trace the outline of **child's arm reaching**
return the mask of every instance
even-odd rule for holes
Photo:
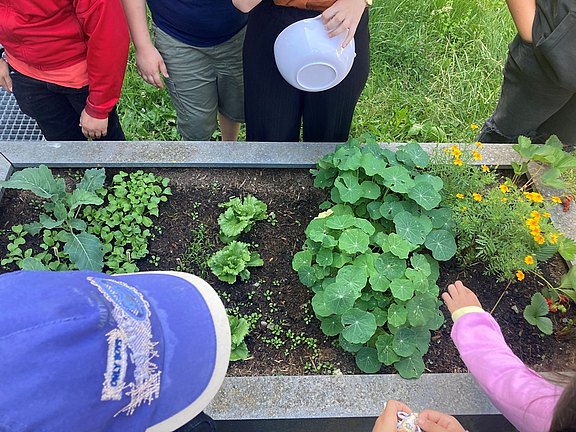
[[[476,295],[459,281],[448,286],[448,292],[443,293],[442,297],[455,320],[451,335],[461,357],[471,373],[495,406],[513,425],[523,432],[540,432],[549,430],[554,408],[563,389],[553,385],[525,365],[510,349],[506,343],[498,325],[489,313],[482,310]]]
[[[242,12],[247,13],[249,12],[263,0],[232,0],[232,2],[236,8],[240,10]]]
[[[507,4],[520,37],[527,42],[532,42],[532,30],[536,12],[536,0],[507,0]]]

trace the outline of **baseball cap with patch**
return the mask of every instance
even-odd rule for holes
[[[43,271],[21,271],[0,275],[0,431],[21,432],[25,431],[44,432],[80,431],[87,432],[171,432],[188,422],[205,408],[220,388],[227,370],[230,351],[230,329],[224,306],[208,283],[193,275],[177,272],[145,272],[114,276],[88,271],[53,272]]]

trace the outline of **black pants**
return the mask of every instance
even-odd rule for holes
[[[202,412],[197,416],[189,422],[175,431],[173,432],[215,432],[216,430],[215,423],[213,419],[204,413]]]
[[[348,139],[350,128],[355,107],[368,77],[370,63],[369,52],[368,11],[364,12],[355,35],[356,55],[352,69],[344,80],[332,89],[320,92],[307,92],[296,89],[286,82],[276,67],[273,48],[277,36],[285,27],[299,20],[316,16],[320,12],[273,5],[272,0],[264,0],[249,15],[243,55],[244,70],[246,131],[247,141],[279,141],[296,142],[300,140],[300,129],[303,124],[303,140],[309,142],[342,142]]]
[[[69,88],[35,79],[22,74],[11,68],[10,75],[13,85],[13,93],[22,112],[36,120],[46,139],[50,141],[87,141],[79,126],[80,114],[84,110],[89,91],[87,86],[80,89]],[[109,114],[107,135],[100,140],[113,141],[120,141],[125,139],[115,107]]]
[[[573,12],[565,16],[560,23],[550,34],[546,34],[533,44],[525,42],[518,35],[510,45],[508,57],[504,69],[504,77],[500,98],[494,113],[482,128],[476,140],[488,143],[516,143],[520,135],[528,136],[536,143],[543,143],[550,135],[555,134],[567,146],[573,147],[576,143],[576,61],[576,7],[572,4]],[[566,68],[572,70],[572,74],[564,72]]]

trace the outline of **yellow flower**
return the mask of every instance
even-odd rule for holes
[[[501,200],[503,202],[507,202],[507,198],[506,197],[502,197]]]
[[[454,160],[454,165],[461,166],[462,166],[463,162],[462,161],[459,157],[456,157]]]
[[[538,226],[538,220],[537,220],[533,218],[529,218],[526,220],[526,224],[529,228],[530,227]]]
[[[482,155],[477,150],[473,150],[475,151],[472,151],[473,159],[478,161],[481,160],[482,160]]]
[[[472,123],[471,126],[470,126],[473,131],[477,130],[479,128],[478,124],[474,123]]]
[[[533,201],[537,203],[542,203],[544,199],[542,195],[541,194],[537,192],[533,192],[531,196]]]
[[[478,202],[482,201],[483,198],[481,194],[477,193],[473,193],[472,195],[474,200]]]
[[[543,217],[548,218],[552,217],[550,216],[552,215],[548,212],[544,212],[543,215]]]
[[[551,244],[556,244],[558,241],[559,235],[554,233],[550,233],[548,236],[549,242]]]
[[[483,146],[481,142],[479,141],[478,140],[475,144],[477,148],[482,148]]]
[[[465,196],[461,193],[457,193],[456,196],[458,199],[463,199],[464,197]]]
[[[510,190],[508,186],[504,184],[501,184],[499,187],[499,188],[502,193],[506,193]]]
[[[539,245],[544,244],[545,240],[543,236],[540,234],[538,234],[534,236],[534,239]]]
[[[531,218],[532,218],[536,221],[538,221],[540,218],[540,214],[539,212],[534,210],[530,214]]]
[[[490,168],[486,165],[482,165],[481,168],[483,172],[490,172]]]
[[[519,270],[516,272],[516,276],[518,281],[522,281],[525,277],[525,275],[523,271],[522,270]]]
[[[562,199],[560,197],[556,196],[552,196],[551,199],[552,202],[560,204],[562,203]]]
[[[528,255],[524,258],[524,262],[528,265],[530,265],[534,264],[534,259],[532,255]]]

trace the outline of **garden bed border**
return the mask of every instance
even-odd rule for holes
[[[430,407],[462,416],[475,415],[490,415],[498,413],[468,373],[450,374],[425,374],[417,380],[405,380],[396,375],[275,376],[267,377],[226,377],[221,390],[207,410],[214,418],[222,420],[340,418],[374,417],[378,415],[387,399],[399,399],[416,409]],[[52,168],[131,167],[275,168],[312,168],[321,157],[335,150],[336,143],[172,142],[39,142],[0,141],[0,180],[8,179],[13,170],[44,164]],[[519,162],[519,155],[508,144],[484,144],[482,151],[483,160],[473,163],[509,168],[512,162]],[[563,212],[559,207],[551,215],[557,228],[572,238],[576,238],[576,211]],[[450,146],[451,144],[423,143],[422,147],[428,151],[438,146]],[[381,145],[394,150],[400,143],[382,143]],[[540,191],[545,194],[551,193],[535,181]]]

